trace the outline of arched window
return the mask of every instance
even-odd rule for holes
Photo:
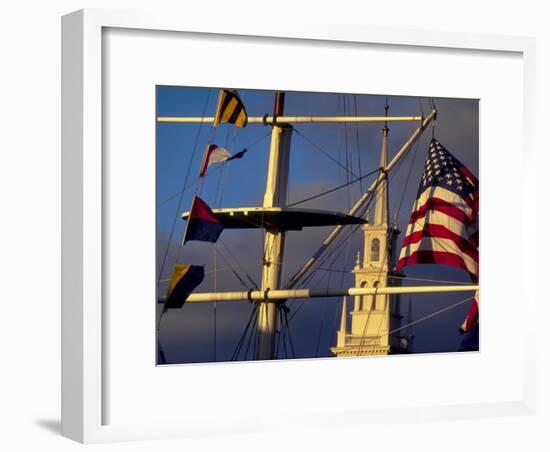
[[[376,262],[374,261],[379,261],[380,257],[380,241],[378,238],[374,238],[371,243],[371,261]]]

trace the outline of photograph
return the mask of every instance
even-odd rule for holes
[[[226,87],[156,86],[156,158],[156,300],[156,362],[158,366],[217,362],[325,358],[360,358],[391,355],[472,352],[481,350],[479,342],[479,99],[266,90]]]

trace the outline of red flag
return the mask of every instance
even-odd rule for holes
[[[223,226],[206,203],[200,198],[196,196],[193,199],[191,210],[187,221],[188,221],[183,242],[184,244],[188,241],[193,240],[201,241],[216,242],[219,236],[223,230]]]

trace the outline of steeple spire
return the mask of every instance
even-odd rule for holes
[[[381,174],[377,191],[374,220],[373,225],[381,225],[388,224],[388,205],[387,174]],[[383,134],[379,166],[381,168],[385,168],[388,163],[388,135],[389,129],[386,121],[383,130],[382,128]],[[386,118],[388,115],[389,106],[386,98],[385,111]]]

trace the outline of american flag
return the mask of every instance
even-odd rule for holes
[[[477,241],[478,195],[478,180],[470,171],[436,140],[431,139],[417,198],[414,205],[396,269],[399,270],[408,265],[417,264],[442,264],[461,268],[469,273],[473,281],[478,281],[479,261]]]

